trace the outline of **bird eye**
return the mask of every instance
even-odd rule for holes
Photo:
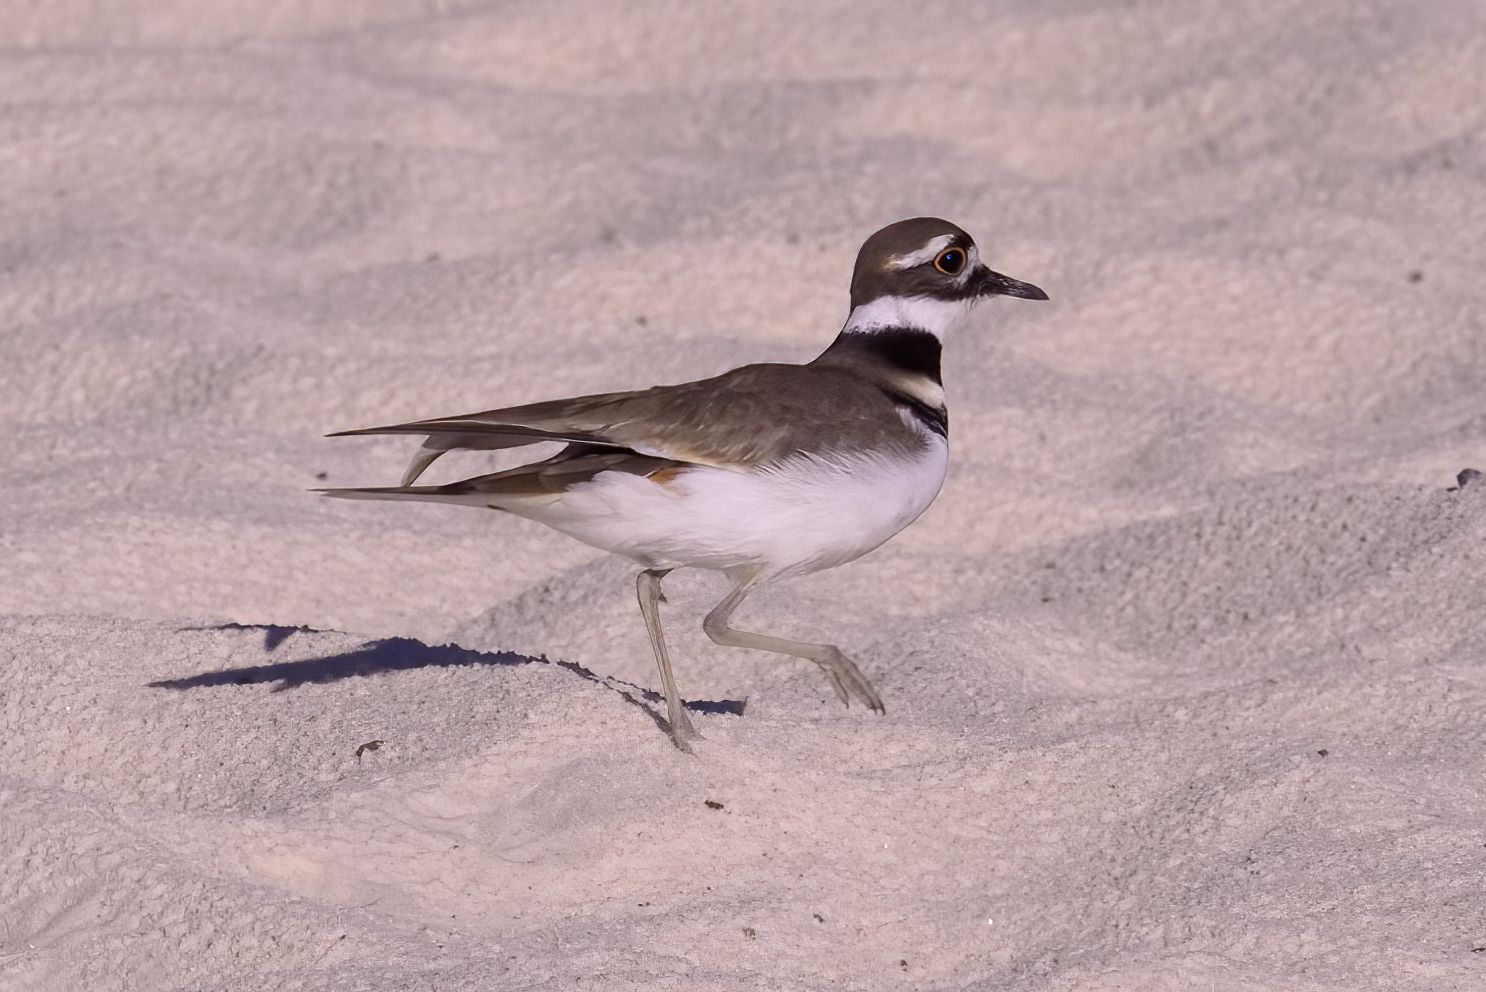
[[[943,250],[934,258],[934,265],[937,270],[947,275],[954,276],[959,274],[963,269],[966,263],[966,254],[963,249],[952,247]]]

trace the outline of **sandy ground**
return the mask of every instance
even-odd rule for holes
[[[15,3],[0,9],[0,989],[18,990],[510,989],[1483,990],[1486,978],[1486,483],[1448,492],[1459,469],[1486,465],[1486,7],[1471,1],[929,3],[240,3]],[[677,573],[667,611],[681,682],[707,740],[688,758],[667,742],[629,567],[526,522],[459,508],[323,502],[305,488],[394,481],[408,441],[321,439],[327,430],[703,376],[752,360],[806,360],[835,334],[856,246],[882,223],[928,212],[967,226],[997,268],[1047,288],[1051,304],[993,303],[947,349],[955,460],[943,496],[918,524],[864,561],[758,595],[740,620],[842,643],[884,691],[886,717],[841,708],[809,665],[711,646],[696,629],[721,580]],[[472,455],[439,463],[439,479],[492,461]]]

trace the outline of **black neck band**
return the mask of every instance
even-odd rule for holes
[[[850,351],[871,356],[889,366],[907,372],[924,375],[937,384],[942,384],[940,367],[942,344],[938,337],[928,331],[911,327],[892,327],[863,331],[843,331],[827,350],[826,355]]]

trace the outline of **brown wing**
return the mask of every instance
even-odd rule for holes
[[[427,435],[424,444],[401,483],[409,486],[434,459],[447,450],[505,448],[552,440],[629,451],[669,461],[739,468],[779,460],[801,450],[821,451],[844,445],[911,443],[911,433],[893,412],[893,400],[872,382],[841,368],[765,364],[742,367],[711,379],[630,392],[600,394],[341,433],[334,435],[403,433]]]
[[[577,444],[571,444],[549,459],[443,485],[321,489],[313,491],[340,498],[418,500],[504,508],[498,501],[506,499],[557,495],[604,472],[622,472],[659,479],[666,470],[685,469],[686,463],[637,454],[631,451]]]

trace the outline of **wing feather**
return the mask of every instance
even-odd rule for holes
[[[649,477],[666,470],[686,469],[686,463],[636,454],[631,452],[584,445],[570,445],[552,458],[502,471],[442,485],[320,489],[314,491],[336,498],[432,501],[501,508],[501,503],[531,498],[558,495],[571,487],[591,480],[600,473],[617,471]]]
[[[426,439],[403,477],[402,486],[409,486],[444,452],[456,449],[493,450],[555,440],[581,446],[625,452],[680,463],[739,469],[782,459],[802,450],[820,451],[853,444],[910,444],[914,438],[893,411],[892,401],[859,376],[837,368],[791,365],[750,365],[714,378],[635,391],[599,394],[380,427],[339,432],[331,436],[382,434],[423,434]]]

